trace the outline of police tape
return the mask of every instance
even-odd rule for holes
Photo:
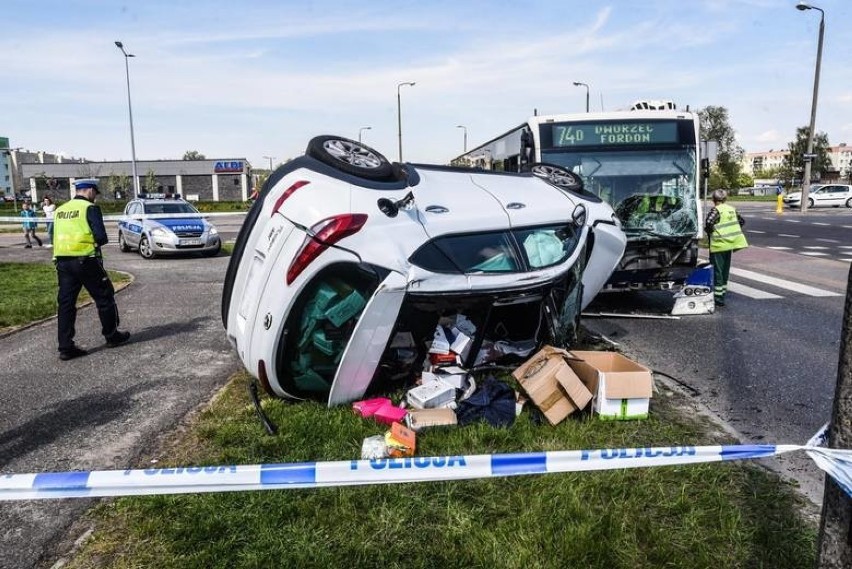
[[[706,446],[641,447],[483,455],[463,455],[320,462],[162,468],[103,471],[80,471],[0,475],[0,501],[42,499],[204,493],[257,490],[273,490],[461,480],[528,475],[671,466],[765,458],[803,449],[828,474],[852,497],[852,450],[829,449],[810,445],[723,445]]]

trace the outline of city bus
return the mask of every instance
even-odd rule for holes
[[[677,110],[673,102],[639,101],[629,110],[531,117],[527,122],[459,156],[452,161],[454,165],[505,171],[522,171],[556,165],[580,175],[584,182],[585,192],[611,204],[628,239],[625,252],[619,265],[607,282],[607,289],[669,289],[682,285],[697,265],[699,241],[703,234],[699,185],[699,122],[697,113]]]

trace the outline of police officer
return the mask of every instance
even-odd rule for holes
[[[76,197],[56,209],[54,217],[54,259],[58,276],[58,338],[59,358],[64,361],[86,355],[86,351],[74,344],[77,299],[82,287],[86,288],[96,305],[104,336],[108,347],[114,347],[126,342],[130,336],[129,332],[119,330],[119,314],[114,298],[114,288],[104,268],[100,247],[109,242],[100,208],[93,203],[99,193],[97,180],[86,179],[75,181]]]
[[[732,206],[726,204],[727,194],[724,190],[718,189],[713,192],[712,197],[714,206],[708,213],[705,219],[705,229],[709,237],[710,261],[713,267],[714,283],[714,300],[716,306],[724,306],[733,252],[748,247],[747,241],[741,228],[745,222]]]

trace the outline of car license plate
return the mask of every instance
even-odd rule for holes
[[[186,246],[197,245],[201,245],[201,240],[199,239],[182,239],[180,242],[181,245]]]

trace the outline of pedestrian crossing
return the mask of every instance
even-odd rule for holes
[[[730,272],[730,279],[728,283],[728,292],[757,300],[775,300],[785,298],[780,294],[756,287],[755,283],[761,284],[802,295],[821,298],[840,297],[844,294],[769,275],[746,269],[731,267]],[[748,285],[741,281],[749,281]]]

